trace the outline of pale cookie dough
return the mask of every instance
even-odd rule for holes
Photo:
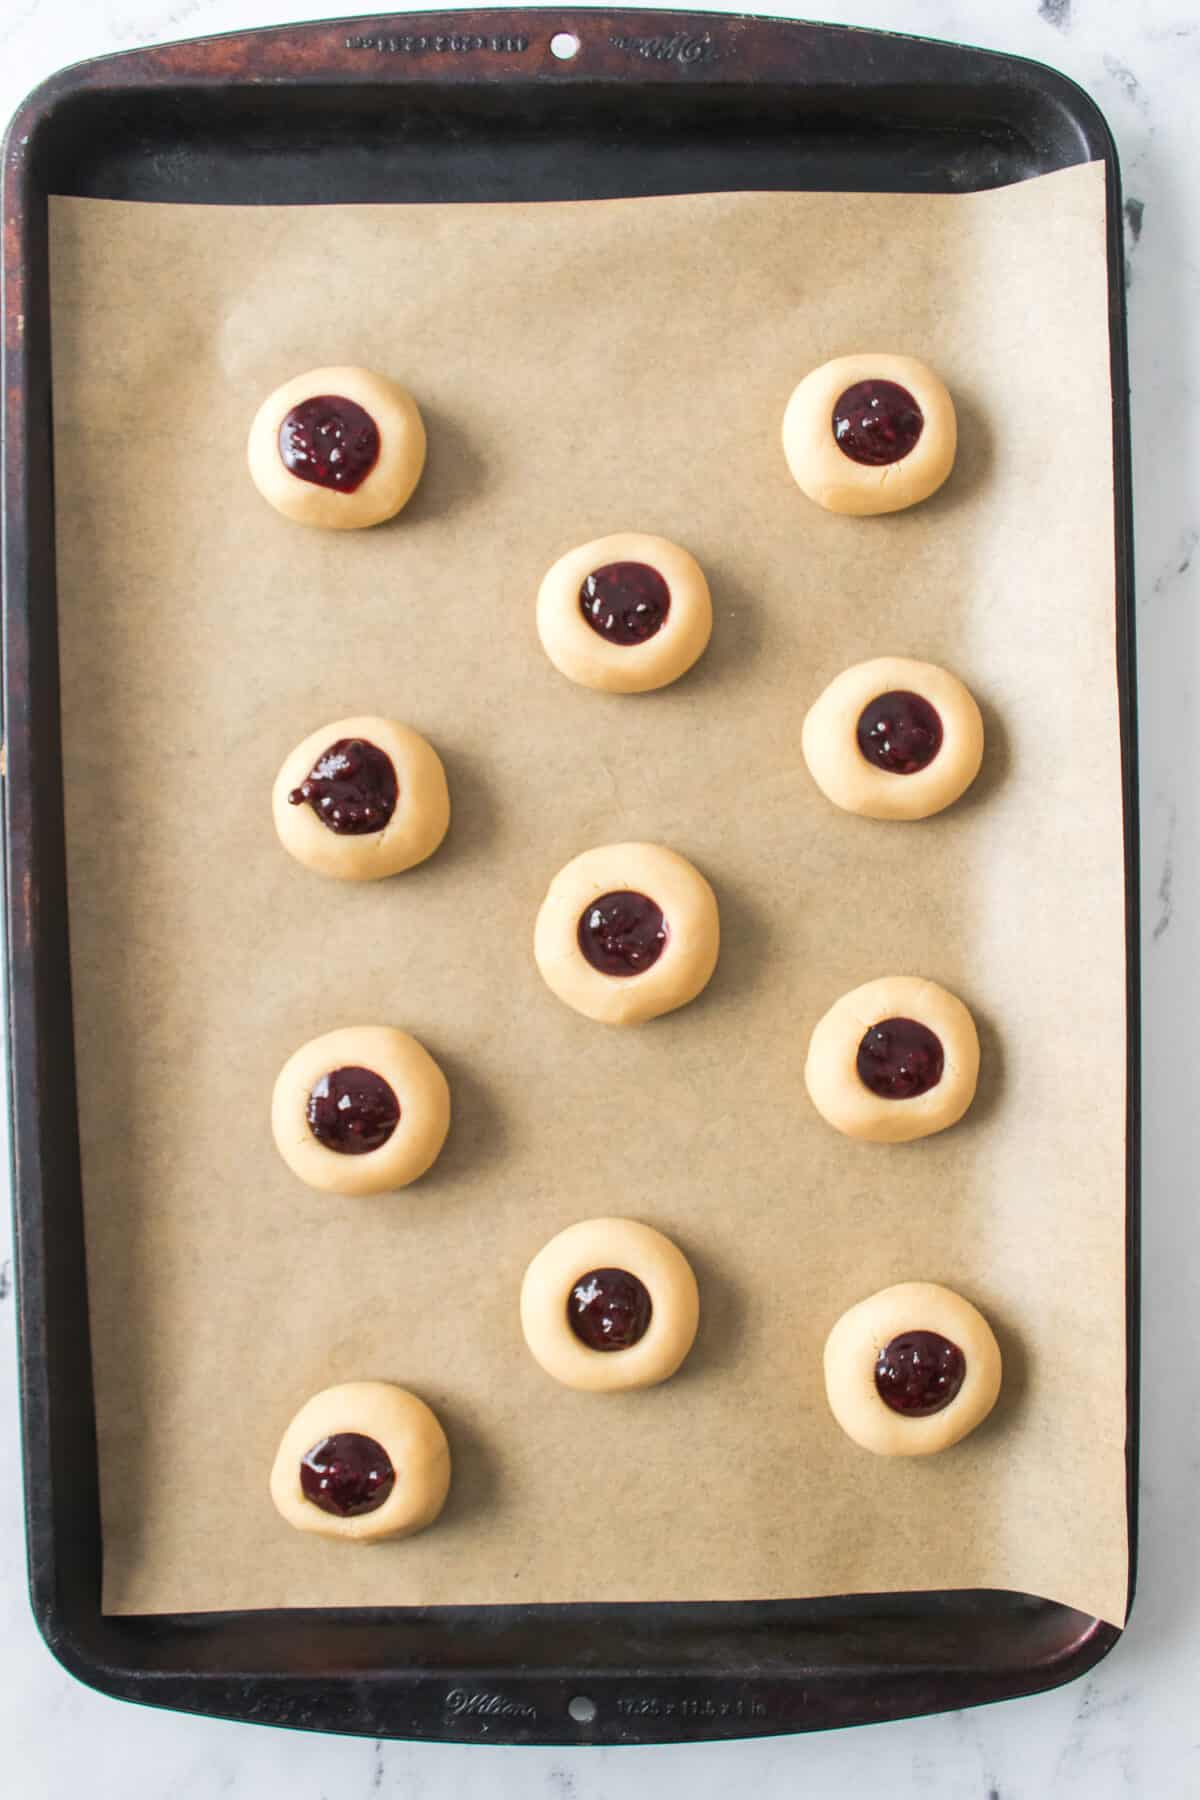
[[[612,1024],[637,1024],[687,1004],[701,992],[713,974],[719,953],[719,916],[716,898],[707,881],[685,858],[660,845],[636,843],[601,846],[580,854],[555,875],[537,917],[534,942],[535,957],[544,981],[563,1002],[591,1019]],[[655,960],[632,974],[610,974],[590,963],[581,947],[580,933],[585,914],[603,924],[597,903],[625,893],[651,902],[662,913],[662,944]]]
[[[923,363],[911,357],[874,353],[840,357],[821,366],[802,379],[788,402],[783,421],[783,447],[791,474],[805,494],[828,511],[857,515],[895,512],[928,498],[944,483],[954,463],[957,441],[956,415],[951,397],[940,378]],[[874,465],[856,462],[838,446],[832,419],[839,399],[858,383],[878,380],[897,384],[913,397],[923,417],[923,427],[912,449],[896,462]]]
[[[976,1089],[980,1052],[975,1024],[965,1004],[933,981],[905,976],[892,976],[871,981],[841,997],[813,1030],[804,1075],[811,1099],[826,1121],[848,1136],[876,1142],[899,1143],[937,1133],[955,1124],[969,1108]],[[926,1091],[907,1098],[884,1097],[872,1091],[858,1075],[858,1054],[866,1034],[886,1021],[914,1021],[939,1039],[944,1060],[940,1079]]]
[[[283,847],[304,866],[319,873],[350,881],[376,880],[402,872],[428,858],[440,845],[449,826],[450,800],[444,767],[434,748],[414,730],[395,721],[372,716],[357,716],[333,722],[308,735],[285,759],[273,786],[272,805],[275,828]],[[336,743],[361,741],[384,753],[393,767],[397,792],[394,810],[381,829],[357,833],[338,832],[324,822],[316,807],[306,799],[291,800]]]
[[[521,1327],[529,1350],[548,1375],[570,1388],[598,1392],[648,1387],[666,1380],[676,1371],[691,1349],[699,1323],[699,1296],[694,1274],[682,1252],[660,1232],[628,1218],[599,1218],[572,1224],[547,1243],[528,1266],[520,1292]],[[640,1338],[621,1349],[596,1350],[580,1340],[569,1322],[568,1309],[581,1278],[596,1272],[626,1272],[642,1284],[650,1300],[649,1322]]]
[[[275,1082],[271,1114],[273,1135],[281,1156],[299,1178],[314,1189],[347,1196],[369,1195],[403,1188],[425,1173],[439,1156],[448,1132],[451,1113],[450,1091],[443,1071],[419,1042],[403,1031],[377,1025],[337,1029],[308,1042],[290,1057]],[[354,1154],[331,1148],[314,1134],[309,1115],[329,1091],[329,1077],[339,1070],[365,1069],[389,1086],[399,1107],[399,1119],[379,1147]]]
[[[450,1452],[444,1432],[433,1411],[411,1392],[387,1382],[363,1381],[331,1387],[309,1398],[286,1429],[272,1468],[269,1482],[271,1498],[283,1519],[298,1530],[360,1543],[407,1536],[431,1524],[441,1512],[449,1490],[451,1471]],[[372,1510],[338,1516],[307,1497],[301,1485],[301,1462],[324,1441],[344,1433],[372,1439],[384,1451],[394,1470],[394,1482],[386,1498]]]
[[[937,665],[896,657],[883,657],[852,666],[835,678],[809,710],[802,729],[802,748],[809,770],[827,798],[844,810],[877,819],[918,820],[933,815],[955,802],[973,782],[981,766],[984,744],[983,722],[976,701],[960,680]],[[869,760],[858,743],[858,723],[868,705],[887,694],[914,694],[931,704],[940,719],[943,740],[930,762],[911,773],[896,773]]]
[[[546,654],[564,676],[585,687],[617,693],[636,693],[660,688],[678,679],[698,660],[708,644],[712,627],[712,607],[708,584],[701,568],[689,552],[661,537],[638,533],[619,533],[598,539],[566,553],[549,569],[540,586],[537,603],[537,627]],[[584,612],[584,583],[619,564],[645,565],[661,578],[669,598],[662,624],[641,642],[615,642],[589,624]],[[614,590],[602,585],[594,597],[600,619],[613,617],[603,606],[604,595]],[[658,617],[658,589],[646,596],[652,617]]]
[[[263,402],[249,430],[248,451],[249,472],[263,497],[283,515],[302,524],[333,529],[355,529],[379,524],[397,514],[410,498],[422,473],[426,452],[426,432],[417,404],[406,390],[388,378],[361,367],[337,366],[313,369],[281,385]],[[374,464],[351,491],[318,484],[294,474],[284,461],[280,434],[292,409],[317,398],[346,399],[370,415],[378,435],[378,451]]]
[[[842,1315],[829,1334],[823,1354],[828,1403],[839,1425],[856,1444],[876,1454],[888,1456],[921,1456],[947,1449],[976,1428],[990,1414],[1000,1391],[1002,1370],[1000,1350],[989,1324],[974,1306],[948,1288],[931,1283],[913,1282],[897,1284],[866,1298]],[[940,1410],[917,1415],[894,1411],[881,1396],[876,1383],[876,1366],[887,1345],[913,1331],[935,1333],[959,1348],[966,1364],[961,1386]]]

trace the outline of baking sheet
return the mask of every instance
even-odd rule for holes
[[[228,209],[55,199],[51,216],[56,483],[72,949],[108,1612],[274,1606],[748,1598],[976,1585],[1027,1590],[1120,1622],[1125,1610],[1124,968],[1103,168],[1095,164],[973,197],[740,194],[543,205]],[[611,1031],[568,1012],[539,981],[529,939],[548,878],[582,847],[630,837],[663,841],[692,858],[717,888],[724,932],[718,975],[698,1003],[640,1030]],[[526,1261],[563,1224],[613,1210],[646,1219],[678,1240],[697,1268],[704,1312],[696,1350],[677,1379],[649,1393],[599,1398],[557,1388],[523,1351],[516,1296]],[[915,1462],[874,1460],[841,1436],[823,1401],[820,1347],[842,1309],[884,1284],[917,1277],[947,1282],[981,1305],[1002,1340],[1007,1380],[993,1420],[951,1454]],[[300,1187],[273,1151],[267,1109],[277,1067],[308,1036],[351,1022],[390,1022],[416,1032],[448,1070],[453,1134],[434,1172],[398,1197],[340,1201]],[[413,388],[428,420],[431,460],[417,497],[396,523],[362,534],[312,534],[273,515],[244,473],[244,435],[262,395],[299,369],[340,360],[376,366]],[[989,730],[984,772],[963,804],[917,827],[850,819],[821,799],[799,754],[803,710],[841,667],[886,652],[944,661],[974,688]],[[419,1538],[361,1551],[287,1531],[270,1507],[265,1480],[282,1428],[318,1387],[363,1375],[409,1384],[442,1414],[456,1473],[444,1518]],[[270,827],[270,782],[286,751],[317,725],[357,711],[391,714],[427,733],[446,760],[455,815],[447,845],[419,871],[364,888],[322,882],[283,855]],[[791,484],[777,440],[783,404],[799,375],[829,356],[872,346],[916,353],[940,369],[960,407],[959,466],[938,498],[904,515],[865,521],[823,515]],[[981,1092],[963,1126],[911,1147],[853,1144],[815,1116],[801,1082],[809,1029],[842,990],[886,971],[930,975],[966,999],[982,1029]],[[717,616],[712,648],[691,676],[656,696],[603,697],[565,683],[539,650],[532,600],[543,569],[574,542],[634,526],[679,539],[709,571]]]

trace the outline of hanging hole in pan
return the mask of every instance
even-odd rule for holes
[[[568,1705],[568,1713],[572,1720],[580,1724],[590,1724],[595,1720],[598,1708],[596,1704],[590,1697],[579,1695],[572,1698]]]
[[[577,54],[580,48],[580,38],[572,32],[563,31],[555,34],[550,41],[550,50],[555,57],[561,60],[569,60]]]

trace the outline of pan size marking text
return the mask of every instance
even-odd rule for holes
[[[350,50],[364,50],[403,55],[484,53],[501,54],[521,54],[529,48],[529,37],[522,35],[492,35],[448,33],[444,34],[409,34],[401,35],[379,34],[346,36],[345,47]]]
[[[721,1720],[761,1720],[767,1718],[767,1706],[762,1700],[739,1697],[731,1699],[700,1698],[672,1699],[644,1696],[627,1696],[616,1699],[616,1711],[623,1716],[657,1719],[675,1718],[696,1721]]]

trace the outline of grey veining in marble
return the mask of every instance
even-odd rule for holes
[[[1200,1482],[1200,1217],[1195,1172],[1200,1165],[1200,1108],[1191,1046],[1200,999],[1197,838],[1200,750],[1200,200],[1195,117],[1200,85],[1200,14],[1192,0],[824,0],[812,10],[829,19],[969,41],[1053,62],[1096,95],[1116,135],[1124,167],[1135,451],[1143,825],[1145,1290],[1142,1548],[1139,1602],[1124,1641],[1088,1680],[1047,1695],[991,1709],[814,1738],[652,1751],[503,1751],[316,1739],[118,1706],[84,1690],[55,1665],[35,1635],[26,1604],[15,1443],[14,1314],[7,1218],[0,1213],[0,1468],[0,1791],[23,1800],[217,1800],[389,1800],[634,1800],[640,1795],[716,1800],[751,1791],[771,1800],[887,1795],[889,1800],[1180,1800],[1200,1794],[1200,1584],[1195,1495]],[[65,61],[160,39],[336,13],[340,0],[0,0],[0,113],[8,114],[28,87]]]

